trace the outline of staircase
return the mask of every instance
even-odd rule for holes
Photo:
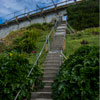
[[[51,85],[53,82],[54,78],[59,71],[59,70],[61,63],[61,58],[62,60],[61,56],[61,52],[59,51],[63,50],[64,44],[64,40],[66,32],[66,24],[64,23],[58,26],[52,42],[49,53],[48,53],[45,61],[44,64],[43,71],[44,69],[43,78],[44,88],[39,90],[40,91],[34,92],[33,92],[31,96],[31,100],[52,100],[52,92]]]

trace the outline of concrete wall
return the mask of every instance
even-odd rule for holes
[[[51,22],[53,18],[57,18],[57,16],[56,12],[52,12],[52,13],[47,14],[45,18],[45,20],[43,17],[39,17],[35,18],[35,16],[31,21],[27,20],[22,22],[18,24],[16,22],[13,24],[9,26],[3,27],[0,29],[0,38],[2,38],[8,35],[10,32],[15,31],[19,29],[30,25],[36,23],[42,23],[47,22],[47,23]],[[58,15],[62,16],[61,15],[63,16],[65,13],[66,15],[66,9],[64,10],[62,10],[58,12]]]

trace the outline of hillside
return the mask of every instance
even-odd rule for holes
[[[63,58],[63,64],[61,65],[59,73],[56,76],[52,85],[52,94],[53,100],[98,100],[99,98],[99,56],[99,14],[99,8],[98,1],[100,0],[83,0],[83,2],[77,5],[74,5],[70,7],[67,9],[68,15],[68,22],[72,27],[72,28],[76,30],[78,32],[75,34],[69,34],[69,32],[66,33],[66,47],[64,51],[64,54],[67,59]]]
[[[34,67],[34,64],[43,46],[46,39],[46,35],[47,37],[52,27],[52,24],[49,24],[46,23],[42,24],[33,24],[28,27],[23,28],[19,30],[12,32],[6,37],[2,39],[2,41],[0,45],[0,92],[0,99],[5,100],[14,100],[15,97],[19,91],[20,89],[21,91],[21,92],[18,98],[18,100],[21,100],[27,98],[27,100],[29,100],[31,96],[31,92],[41,88],[43,88],[43,84],[41,78],[42,80],[43,75],[43,71],[42,66],[45,59],[47,53],[43,50],[42,54],[38,61],[38,62]],[[29,74],[30,70],[32,70],[31,74]]]
[[[70,33],[66,32],[67,28],[65,21],[58,25],[56,29],[53,27],[54,29],[50,32],[51,28],[52,28],[53,24],[49,23],[38,24],[33,24],[27,27],[25,27],[19,30],[11,32],[8,36],[0,40],[0,99],[5,100],[14,100],[15,96],[19,93],[17,100],[28,100],[32,99],[37,98],[36,100],[92,100],[98,100],[99,96],[99,85],[98,87],[99,81],[99,76],[98,78],[99,72],[99,42],[98,7],[98,0],[86,0],[76,5],[75,5],[68,7],[67,12],[68,10],[68,23],[78,32],[74,34],[68,34]],[[48,41],[47,37],[49,33],[52,33],[51,34],[49,39]],[[50,52],[47,52],[48,47],[50,44]],[[65,57],[63,55],[61,51],[63,50]],[[65,50],[64,48],[65,45]]]
[[[8,50],[9,51],[16,49],[18,51],[17,49],[19,48],[19,51],[30,52],[32,52],[32,50],[38,50],[39,52],[40,48],[39,49],[40,45],[42,47],[44,42],[46,38],[46,37],[50,31],[51,28],[53,24],[48,24],[46,23],[42,24],[36,23],[38,24],[33,24],[27,27],[25,27],[19,30],[11,32],[9,35],[1,40],[2,41],[0,45],[1,45],[0,48],[1,46],[0,50],[4,51]]]
[[[68,23],[75,29],[78,30],[82,30],[86,28],[94,27],[98,27],[99,25],[99,0],[83,0],[82,3],[75,5],[72,6],[67,8],[68,19]]]
[[[65,53],[66,57],[68,57],[72,54],[79,48],[84,45],[93,46],[99,46],[99,27],[95,27],[97,28],[90,28],[82,30],[77,32],[77,34],[71,34],[73,35],[67,34],[66,39],[66,49],[64,51],[64,55]]]

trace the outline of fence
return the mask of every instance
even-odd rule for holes
[[[27,9],[26,8],[16,12],[10,14],[6,16],[5,17],[4,19],[6,20],[2,22],[4,23],[1,24],[7,23],[11,21],[16,20],[19,18],[26,17],[24,16],[29,16],[38,12],[42,13],[44,11],[48,10],[52,8],[55,8],[55,11],[57,7],[63,6],[70,3],[75,2],[75,3],[78,1],[74,0],[66,0],[52,5],[51,5],[41,8],[36,9],[38,10],[33,10],[28,12],[26,11]],[[22,12],[22,14],[18,14],[21,12]],[[7,18],[6,19],[6,17],[7,17]]]

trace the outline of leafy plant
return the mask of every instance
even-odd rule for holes
[[[92,46],[92,47],[87,46],[83,46],[77,50],[73,55],[69,56],[68,60],[65,61],[63,65],[62,65],[59,73],[56,77],[52,86],[53,92],[53,99],[56,100],[98,100],[99,98],[99,77],[98,79],[99,73],[99,54],[98,49],[100,48],[96,47]]]
[[[31,94],[32,89],[34,91],[35,89],[35,87],[32,88],[32,85],[35,86],[36,83],[38,83],[38,85],[41,85],[41,80],[38,81],[38,77],[39,78],[41,79],[42,75],[42,71],[40,67],[36,66],[34,68],[32,73],[29,78],[28,76],[27,78],[27,76],[29,72],[32,67],[29,62],[26,55],[25,54],[21,54],[14,52],[9,53],[11,54],[6,54],[4,53],[0,54],[0,99],[3,100],[14,100],[15,97],[19,90],[21,90],[21,92],[18,98],[18,100],[21,100],[25,98],[29,99]]]
[[[68,22],[74,29],[79,30],[80,30],[91,27],[98,27],[99,25],[99,0],[83,0],[82,3],[77,4],[69,7],[67,8],[68,18]]]
[[[88,42],[88,45],[86,42],[85,44],[89,46],[99,46],[99,34],[95,34],[97,35],[94,34],[99,32],[99,28],[98,27],[94,28],[88,28],[84,30],[76,32],[78,33],[76,34],[71,34],[73,35],[67,34],[66,39],[66,47],[64,51],[64,53],[68,59],[69,55],[71,55],[79,48],[80,48],[82,40],[83,41],[84,40]]]
[[[39,35],[41,35],[41,31],[37,29],[32,29],[34,30],[29,30],[25,31],[23,35],[21,35],[23,36],[16,39],[15,40],[14,42],[15,46],[14,48],[20,51],[24,51],[29,53],[36,48],[35,42],[39,40],[38,39]]]
[[[33,24],[26,28],[29,30],[33,30],[31,29],[36,28],[42,30],[47,30],[49,27],[49,29],[54,25],[50,23],[45,23],[41,24],[39,23],[35,23],[37,24]]]

